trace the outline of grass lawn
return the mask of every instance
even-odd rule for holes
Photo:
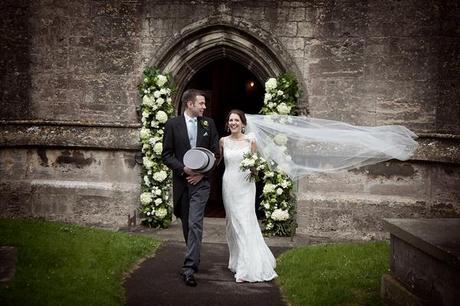
[[[0,286],[0,305],[121,305],[124,300],[124,293],[122,285],[123,274],[129,271],[140,258],[152,254],[159,245],[159,242],[147,237],[53,222],[47,222],[42,220],[0,219],[0,245],[16,246],[18,252],[18,256],[15,279],[6,286]]]
[[[293,249],[283,254],[278,258],[277,271],[279,275],[278,282],[284,295],[291,305],[383,305],[379,295],[381,276],[389,270],[389,244],[384,242],[334,244],[328,245],[315,245]]]

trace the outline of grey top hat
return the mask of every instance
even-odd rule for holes
[[[205,148],[201,147],[196,147],[187,151],[184,156],[183,161],[184,165],[192,170],[200,173],[204,173],[208,172],[213,168],[216,161],[214,154],[209,150]]]

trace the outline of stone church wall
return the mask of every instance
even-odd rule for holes
[[[350,239],[383,238],[380,218],[385,217],[451,217],[460,215],[460,121],[460,55],[459,23],[460,9],[457,1],[327,1],[135,1],[99,1],[7,0],[1,2],[0,43],[2,50],[0,57],[0,216],[40,216],[79,223],[118,226],[125,225],[127,217],[138,205],[140,167],[135,161],[139,148],[136,134],[139,127],[137,87],[145,66],[158,62],[159,54],[192,26],[224,23],[247,32],[269,46],[275,42],[284,61],[293,63],[303,91],[298,109],[314,117],[338,120],[360,125],[403,124],[419,134],[421,147],[412,160],[404,163],[393,161],[335,175],[311,175],[298,183],[298,233]]]

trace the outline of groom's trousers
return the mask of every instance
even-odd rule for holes
[[[200,261],[200,254],[203,231],[203,223],[205,208],[210,192],[210,182],[205,176],[200,182],[195,185],[188,184],[188,195],[183,196],[181,221],[185,240],[186,242],[186,253],[183,267],[182,269],[184,274],[190,275],[197,271]]]

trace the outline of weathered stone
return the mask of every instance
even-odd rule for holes
[[[385,220],[385,229],[391,233],[391,254],[390,263],[391,273],[397,281],[407,288],[413,296],[405,294],[406,298],[416,297],[414,304],[421,302],[425,305],[456,305],[460,295],[458,289],[460,285],[460,219],[450,219],[389,219]],[[389,295],[383,292],[384,297]]]
[[[16,247],[10,246],[0,246],[0,283],[5,283],[10,281],[14,278],[16,270],[17,255],[17,251]]]
[[[72,3],[53,1],[9,1],[2,1],[0,69],[0,200],[7,216],[31,215],[33,210],[50,218],[89,223],[125,221],[125,217],[113,212],[107,217],[97,209],[124,207],[115,195],[126,187],[139,184],[139,168],[133,157],[139,148],[138,131],[139,126],[137,86],[145,66],[155,65],[172,74],[179,95],[188,84],[188,80],[212,61],[225,58],[234,61],[254,74],[261,84],[268,78],[289,70],[297,77],[302,91],[298,106],[300,113],[327,119],[335,119],[361,125],[403,124],[418,133],[420,146],[411,161],[378,165],[331,177],[312,176],[299,181],[299,230],[325,236],[341,230],[343,237],[366,238],[366,231],[378,238],[383,236],[379,219],[387,206],[390,216],[455,216],[459,214],[458,175],[449,171],[456,168],[460,160],[459,137],[460,105],[458,7],[455,1],[434,1],[421,5],[420,1],[210,1],[80,1]],[[98,191],[78,199],[82,184],[72,185],[68,181],[100,183]],[[130,191],[124,201],[133,207],[137,205],[137,191]],[[65,190],[69,195],[69,206],[61,205],[58,198]],[[39,194],[54,194],[49,206]],[[121,184],[107,190],[101,187],[113,183]],[[312,215],[301,204],[311,205]],[[33,180],[52,182],[45,186]],[[179,106],[177,95],[172,98]],[[33,189],[32,197],[25,192]]]

